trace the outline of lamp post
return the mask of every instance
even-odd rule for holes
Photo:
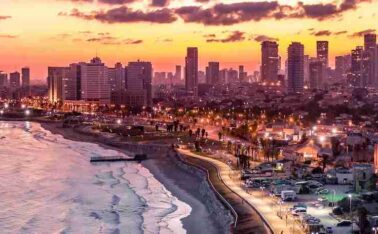
[[[375,234],[377,234],[378,228],[378,227],[373,227],[372,230],[374,233]]]
[[[349,204],[350,212],[349,212],[352,217],[351,213],[352,215],[352,194],[350,194],[348,195],[349,199]]]

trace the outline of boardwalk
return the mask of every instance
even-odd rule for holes
[[[196,167],[207,170],[209,173],[209,178],[211,183],[223,198],[225,198],[229,204],[233,207],[237,214],[237,224],[234,229],[234,233],[241,233],[245,234],[252,233],[256,234],[271,233],[271,232],[267,226],[252,206],[248,205],[247,201],[245,200],[225,185],[219,176],[217,168],[214,164],[200,159],[195,157],[191,157],[186,154],[182,154],[182,158],[187,162],[185,163],[191,164]]]
[[[230,174],[233,172],[228,165],[220,161],[211,158],[200,156],[184,149],[179,149],[179,152],[190,162],[206,166],[206,168],[212,168],[211,173],[211,181],[221,193],[234,207],[238,214],[240,214],[239,221],[235,233],[264,233],[260,231],[261,229],[262,223],[264,223],[275,233],[279,234],[283,232],[284,234],[295,233],[302,233],[302,231],[290,220],[281,219],[276,215],[277,209],[267,197],[255,194],[251,195],[242,189],[241,185],[230,178]],[[259,212],[259,217],[256,213],[255,209]],[[295,230],[293,233],[293,226],[295,226]],[[242,202],[242,197],[245,202]],[[255,230],[254,228],[261,228]],[[267,227],[266,230],[270,230]]]

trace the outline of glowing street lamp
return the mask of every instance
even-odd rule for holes
[[[324,136],[320,136],[319,139],[320,143],[323,143],[325,141],[325,137]]]
[[[4,106],[5,109],[9,108],[9,104],[7,103],[5,103]]]
[[[118,125],[121,125],[122,121],[121,119],[117,119],[116,122]]]
[[[0,110],[0,115],[4,114],[4,110]]]
[[[30,110],[25,110],[25,112],[24,112],[26,116],[28,116],[32,113],[31,112]]]

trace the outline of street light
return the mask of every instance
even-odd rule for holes
[[[374,233],[375,234],[377,234],[378,228],[378,227],[373,227],[372,230]]]
[[[31,112],[29,111],[31,110],[25,110],[25,115],[28,116],[29,116]]]

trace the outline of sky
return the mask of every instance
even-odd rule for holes
[[[110,68],[117,62],[127,63],[138,59],[153,62],[154,71],[174,71],[175,65],[183,65],[187,47],[195,46],[199,48],[200,69],[203,70],[208,61],[219,61],[221,68],[236,67],[241,64],[245,65],[247,71],[251,72],[259,69],[260,59],[260,43],[264,40],[276,40],[279,44],[279,53],[285,61],[288,45],[293,41],[302,42],[305,46],[305,53],[314,56],[317,40],[328,40],[330,44],[330,65],[334,65],[334,56],[348,54],[356,45],[363,45],[363,33],[378,31],[378,0],[243,0],[91,0],[0,0],[0,71],[12,72],[26,66],[31,68],[32,81],[46,81],[47,66],[66,66],[71,63],[89,60],[97,54]]]

